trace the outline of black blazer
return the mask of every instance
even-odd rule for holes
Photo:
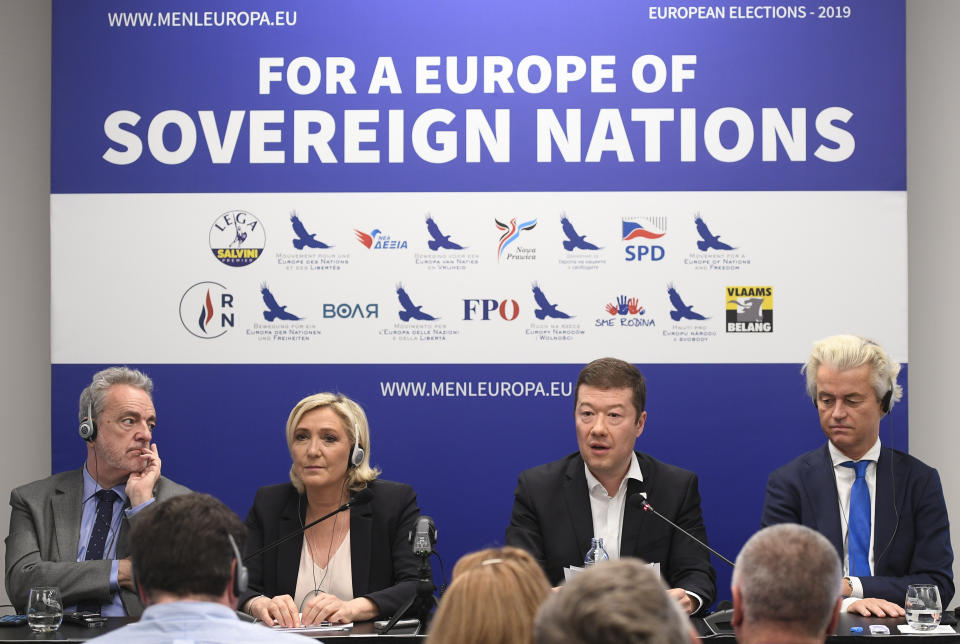
[[[552,584],[556,585],[564,579],[563,568],[570,565],[582,566],[593,535],[592,516],[583,460],[578,452],[563,459],[524,471],[519,477],[510,524],[506,531],[505,544],[526,549],[540,562]],[[668,585],[694,592],[702,598],[701,612],[712,604],[716,595],[716,575],[706,550],[657,517],[627,503],[625,507],[621,540],[621,555],[641,558],[649,562],[659,562],[662,575]],[[701,512],[697,478],[693,473],[658,461],[647,455],[636,452],[649,501],[657,511],[706,542],[706,533]],[[628,482],[627,497],[640,490],[638,482],[632,479]]]
[[[954,595],[953,560],[947,512],[938,472],[907,453],[883,447],[877,464],[876,495],[874,506],[874,576],[860,578],[865,597],[882,598],[902,606],[908,584],[924,583],[936,584],[940,590],[943,606],[947,606]],[[762,526],[783,523],[799,523],[818,531],[833,543],[839,555],[843,556],[842,532],[835,473],[828,448],[825,443],[821,448],[806,453],[770,474],[762,517]]]
[[[419,559],[414,556],[407,539],[419,513],[414,490],[409,485],[377,479],[367,485],[374,495],[370,503],[352,508],[350,514],[350,536],[353,596],[368,598],[378,606],[380,619],[390,617],[407,600],[415,594],[419,570]],[[274,541],[301,528],[306,516],[306,498],[300,498],[300,511],[298,516],[298,493],[291,483],[286,483],[259,488],[246,521],[248,539],[244,551],[249,554]],[[294,596],[304,536],[299,535],[247,562],[250,590],[239,598],[241,607],[252,597],[261,594],[271,597],[283,594]]]

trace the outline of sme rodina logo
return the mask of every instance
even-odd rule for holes
[[[354,229],[355,235],[358,242],[368,249],[373,250],[400,250],[405,249],[409,246],[406,240],[394,239],[379,229],[374,229],[370,232],[366,232],[358,229]]]
[[[265,231],[260,221],[248,211],[234,210],[221,214],[213,223],[209,232],[209,245],[216,259],[227,266],[238,267],[249,265],[258,259],[262,253],[265,246]]]
[[[234,297],[224,285],[214,282],[200,282],[188,288],[181,298],[179,309],[181,322],[185,329],[197,338],[211,339],[220,337],[235,326]]]
[[[536,218],[520,223],[517,222],[517,218],[511,218],[508,223],[495,219],[495,226],[502,232],[499,238],[498,251],[498,262],[510,250],[515,250],[518,258],[533,259],[534,250],[530,249],[525,249],[513,245],[520,237],[523,232],[533,230],[537,224]]]
[[[728,286],[725,290],[726,309],[726,332],[731,333],[769,333],[773,331],[773,286]]]

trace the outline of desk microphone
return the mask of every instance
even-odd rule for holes
[[[243,561],[246,562],[258,556],[303,533],[308,529],[321,522],[339,513],[346,511],[352,507],[367,504],[373,499],[373,492],[368,488],[364,488],[354,494],[351,500],[331,512],[271,543],[244,557]]]
[[[672,527],[681,532],[690,538],[704,548],[724,561],[732,567],[735,567],[735,564],[692,534],[667,518],[654,509],[640,491],[632,495],[628,501],[630,505],[652,513],[664,521]]]

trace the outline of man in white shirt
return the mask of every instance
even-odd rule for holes
[[[99,644],[234,643],[298,644],[306,641],[301,636],[277,632],[266,626],[241,621],[235,612],[238,595],[246,590],[246,572],[239,557],[246,540],[246,529],[240,519],[227,507],[212,496],[194,493],[180,496],[158,503],[146,510],[130,532],[130,547],[138,592],[146,608],[140,620],[93,639]]]
[[[902,388],[895,382],[901,366],[891,360],[878,344],[854,335],[831,336],[816,343],[804,369],[808,393],[817,408],[827,444],[800,457],[770,474],[761,524],[800,523],[821,532],[835,547],[843,562],[843,610],[867,616],[902,616],[907,585],[920,583],[937,584],[945,608],[954,595],[949,524],[940,480],[936,470],[905,453],[881,445],[879,437],[880,420],[902,396]]]
[[[564,579],[564,567],[582,566],[593,537],[602,537],[610,559],[635,556],[657,565],[673,596],[689,614],[704,610],[714,601],[716,576],[706,549],[629,499],[643,494],[657,511],[706,542],[696,475],[633,450],[636,440],[644,430],[647,415],[645,410],[646,390],[644,377],[634,365],[614,358],[603,358],[589,363],[579,375],[575,391],[575,420],[578,451],[560,460],[524,471],[519,477],[511,520],[506,532],[506,544],[526,549],[539,561],[554,586]]]

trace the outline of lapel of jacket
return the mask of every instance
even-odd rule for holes
[[[80,526],[82,515],[82,506],[83,480],[82,469],[73,471],[58,484],[51,499],[53,531],[56,536],[58,552],[57,559],[61,561],[76,561],[78,553]]]
[[[636,556],[637,548],[647,514],[642,508],[631,506],[630,497],[644,489],[647,493],[647,498],[654,504],[657,481],[651,469],[651,464],[637,451],[636,455],[643,479],[642,483],[634,479],[628,479],[626,492],[620,552],[621,556]]]
[[[297,578],[304,536],[302,534],[297,537],[288,540],[278,546],[277,553],[277,585],[279,593],[293,595],[295,594]],[[291,492],[288,496],[279,516],[277,536],[281,537],[300,530],[304,525],[306,513],[306,502],[291,485]],[[265,562],[269,561],[268,557]]]
[[[843,547],[838,495],[833,464],[826,443],[822,448],[809,455],[804,462],[802,472],[803,479],[802,484],[811,505],[814,527],[834,545],[841,557],[843,556]]]
[[[350,509],[351,568],[354,597],[361,597],[369,592],[368,582],[370,574],[370,561],[372,550],[372,529],[373,503],[366,503]]]
[[[579,454],[574,458],[570,459],[565,472],[563,484],[564,488],[563,492],[569,518],[576,543],[576,549],[579,553],[579,562],[583,560],[589,548],[593,532],[592,514],[584,469],[585,465],[582,458]]]
[[[906,475],[902,470],[903,459],[889,448],[882,448],[876,467],[876,481],[874,505],[874,533],[873,537],[874,559],[874,574],[878,574],[878,570],[882,556],[886,554],[887,547],[896,529],[896,516],[894,512],[894,505],[902,512],[904,504],[904,497],[906,486]],[[900,491],[895,490],[895,480],[901,481]],[[894,493],[899,497],[894,500]]]

